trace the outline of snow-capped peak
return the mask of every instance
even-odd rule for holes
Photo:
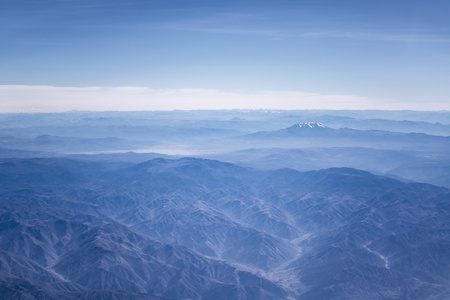
[[[317,122],[305,122],[298,124],[300,128],[308,128],[306,127],[313,128],[325,128],[327,127],[322,124],[323,123]]]

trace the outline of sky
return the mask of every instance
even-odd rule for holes
[[[450,110],[450,0],[417,1],[413,0],[304,0],[288,1],[242,0],[238,1],[162,0],[0,0],[0,112],[88,110],[139,110],[249,108],[262,109],[374,109]]]

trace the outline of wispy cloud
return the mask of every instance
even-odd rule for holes
[[[72,110],[91,110],[98,111],[111,110],[124,111],[147,110],[170,110],[179,109],[184,110],[207,109],[375,109],[398,110],[404,109],[413,110],[450,110],[450,103],[414,103],[396,102],[391,100],[373,99],[352,95],[337,95],[301,92],[297,91],[238,91],[230,92],[211,89],[153,89],[145,87],[65,87],[14,85],[0,85],[0,112],[56,112]]]
[[[164,22],[159,24],[159,28],[167,30],[182,31],[197,32],[223,34],[236,35],[257,35],[274,37],[273,36],[281,37],[287,35],[284,29],[271,28],[264,23],[271,20],[261,16],[252,14],[234,14],[229,13],[225,14],[219,14],[211,17],[205,18],[188,19],[182,20]]]
[[[404,32],[392,31],[323,31],[317,31],[298,33],[298,37],[313,38],[332,38],[351,39],[360,40],[383,41],[401,42],[408,43],[450,43],[450,37],[419,33],[411,33],[409,30]]]
[[[325,28],[318,25],[301,23],[285,22],[276,22],[270,18],[249,14],[221,14],[213,17],[181,20],[162,23],[158,25],[161,29],[171,30],[210,33],[217,34],[240,35],[266,36],[272,38],[294,39],[298,38],[321,39],[328,38],[379,41],[411,43],[450,43],[450,36],[442,33],[414,28],[397,29],[383,28]]]

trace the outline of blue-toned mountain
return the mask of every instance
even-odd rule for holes
[[[446,136],[436,136],[423,133],[407,133],[377,130],[360,130],[348,128],[333,129],[317,122],[305,122],[282,129],[270,131],[262,131],[237,137],[237,140],[245,141],[248,147],[274,147],[274,145],[281,148],[310,147],[353,147],[357,146],[362,147],[369,147],[377,149],[416,149],[439,151],[450,148],[450,137]]]
[[[105,298],[128,299],[183,298],[204,299],[444,299],[450,295],[450,190],[426,184],[408,183],[350,168],[336,168],[306,172],[287,169],[260,171],[218,161],[194,158],[172,159],[159,158],[135,165],[62,159],[7,160],[0,163],[0,251],[0,272],[1,288],[10,295],[74,299],[100,299]]]

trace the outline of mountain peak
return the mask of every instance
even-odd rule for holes
[[[323,123],[317,122],[302,122],[304,123],[300,123],[297,125],[301,128],[325,128],[327,127],[322,124]]]

